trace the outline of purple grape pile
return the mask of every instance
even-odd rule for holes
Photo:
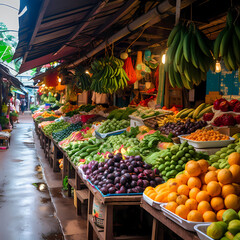
[[[122,155],[119,153],[114,156],[113,154],[109,154],[107,159],[103,162],[99,163],[95,161],[91,161],[89,164],[83,165],[82,169],[87,178],[93,184],[99,188],[101,192],[105,195],[109,194],[132,193],[142,193],[146,187],[150,186],[154,187],[159,184],[160,184],[164,181],[159,175],[158,169],[151,170],[152,166],[143,162],[141,156],[133,156],[127,157],[126,160],[122,160]]]

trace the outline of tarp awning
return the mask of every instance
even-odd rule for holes
[[[138,0],[78,0],[41,0],[20,0],[20,13],[26,5],[28,10],[19,20],[19,43],[14,55],[14,59],[22,57],[23,61],[19,72],[21,73],[38,66],[63,58],[67,60],[77,54],[85,50],[87,45],[96,38],[96,41],[107,38],[105,34],[98,38],[106,29],[115,23],[124,25],[126,21],[130,21],[142,1]],[[156,4],[147,3],[148,7]]]
[[[21,91],[24,87],[22,83],[23,82],[21,82],[9,72],[9,69],[1,64],[0,65],[0,76],[1,76],[7,79],[7,81],[9,81],[14,87],[20,89]]]
[[[24,95],[26,94],[18,90],[13,90],[13,92],[23,95]]]
[[[21,73],[36,67],[58,60],[64,60],[67,64],[84,57],[91,51],[101,44],[107,45],[105,51],[111,51],[108,40],[115,34],[121,32],[121,29],[128,28],[129,24],[133,22],[140,17],[149,12],[159,4],[168,4],[172,6],[167,11],[162,13],[158,10],[159,15],[148,22],[144,22],[141,26],[134,29],[128,29],[129,33],[121,36],[114,45],[114,49],[119,52],[124,51],[130,46],[136,51],[158,46],[160,50],[166,49],[166,40],[175,23],[175,8],[176,0],[86,0],[20,0],[20,12],[27,6],[27,12],[19,18],[19,42],[13,59],[23,58],[22,64],[19,73]],[[226,21],[226,14],[231,5],[231,1],[221,0],[181,0],[181,20],[186,22],[191,21],[195,22],[199,28],[211,39],[215,39],[219,32],[224,28]],[[235,0],[234,2],[239,2],[239,0]]]

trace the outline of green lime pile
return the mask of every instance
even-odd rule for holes
[[[203,154],[205,153],[197,152],[195,151],[194,147],[188,144],[187,141],[182,142],[184,143],[178,145],[174,145],[171,147],[165,150],[163,150],[159,152],[154,153],[143,160],[147,163],[151,164],[153,169],[157,168],[160,172],[162,177],[166,181],[171,178],[173,178],[180,172],[182,172],[185,168],[186,163],[191,160],[207,159],[208,155]]]
[[[228,163],[228,156],[232,153],[238,151],[236,152],[240,153],[240,144],[232,143],[226,147],[220,148],[222,149],[218,151],[214,154],[209,156],[209,164],[218,169],[228,168],[231,166]]]
[[[129,125],[130,127],[130,121],[126,120],[116,120],[115,118],[111,120],[109,119],[102,123],[102,124],[98,130],[99,133],[106,133],[115,131],[127,128]]]
[[[68,127],[69,125],[70,127],[70,123],[66,122],[62,120],[56,122],[54,122],[48,125],[43,128],[43,131],[47,136],[51,136],[53,132],[61,131],[62,130]]]
[[[214,222],[212,223],[208,226],[207,231],[207,235],[213,239],[228,240],[230,239],[235,240],[240,240],[240,219],[239,221],[240,212],[237,213],[235,210],[231,209],[227,209],[223,214],[222,218],[223,220],[224,221]]]

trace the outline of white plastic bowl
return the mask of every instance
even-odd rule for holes
[[[181,144],[182,142],[187,141],[189,145],[191,145],[196,148],[202,149],[207,148],[218,148],[227,146],[231,143],[235,141],[235,139],[231,137],[229,137],[229,140],[210,141],[195,141],[184,138],[185,136],[189,136],[187,135],[182,135],[178,136],[180,139]]]
[[[198,224],[194,226],[195,231],[196,231],[198,236],[200,239],[201,240],[214,240],[206,234],[207,228],[210,224],[211,223],[207,223],[205,224]]]

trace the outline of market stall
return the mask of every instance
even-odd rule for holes
[[[74,196],[77,214],[84,215],[82,209],[87,207],[88,240],[96,236],[100,239],[204,239],[238,239],[239,232],[240,188],[240,148],[239,141],[240,135],[239,120],[240,104],[238,97],[219,93],[204,97],[210,91],[206,89],[213,78],[219,78],[220,67],[224,65],[228,72],[233,72],[234,78],[239,76],[240,59],[239,55],[240,37],[239,4],[219,1],[219,6],[212,20],[212,12],[216,5],[215,1],[196,2],[191,5],[190,1],[177,1],[176,5],[168,1],[150,4],[148,0],[138,12],[133,9],[134,4],[139,5],[136,1],[122,2],[110,15],[117,14],[121,31],[114,30],[110,23],[96,31],[101,21],[96,17],[102,9],[111,9],[106,0],[103,5],[99,5],[86,14],[92,21],[86,21],[63,46],[57,41],[53,44],[50,35],[46,31],[44,43],[50,41],[57,50],[42,59],[38,50],[45,47],[40,44],[39,49],[32,48],[26,53],[21,72],[34,65],[33,55],[40,66],[45,61],[64,59],[63,63],[33,78],[38,81],[40,107],[32,115],[42,148],[54,172],[61,172],[63,182],[67,187],[69,197]],[[74,42],[75,37],[86,50],[80,50],[80,58],[65,58],[70,51],[69,42]],[[132,220],[133,230],[117,219],[123,219],[129,223],[124,216],[135,209],[138,215]],[[30,46],[41,43],[40,33],[44,33],[45,24],[39,21],[41,31],[36,30]],[[88,33],[92,31],[98,42],[97,46],[81,33],[85,29]],[[210,23],[195,20],[203,9]],[[107,29],[113,35],[108,39],[103,39],[100,33]],[[166,27],[159,38],[153,29]],[[45,19],[45,11],[49,13],[54,9],[50,7],[43,10],[41,19]],[[228,82],[217,79],[225,86],[227,93]],[[99,17],[111,22],[109,18],[102,13]],[[235,81],[232,87],[240,91]],[[129,14],[133,11],[134,20]],[[123,8],[127,11],[121,16]],[[17,56],[22,54],[17,50]],[[192,14],[197,11],[196,17]]]

